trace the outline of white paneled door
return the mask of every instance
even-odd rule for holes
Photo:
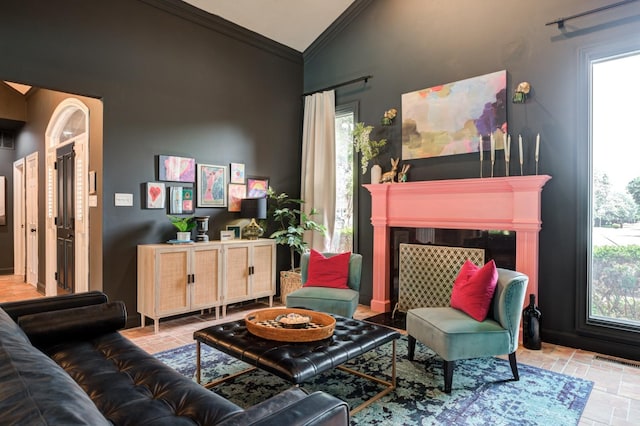
[[[38,279],[38,153],[36,152],[26,157],[26,206],[25,204],[27,226],[26,249],[26,282],[37,287]]]

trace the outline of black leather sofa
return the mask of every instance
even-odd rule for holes
[[[148,354],[116,331],[125,325],[126,312],[122,302],[109,302],[103,293],[92,292],[79,294],[0,304],[0,413],[0,424],[51,425],[219,425],[348,425],[349,409],[343,401],[322,392],[307,394],[298,388],[292,388],[246,410],[183,376]]]

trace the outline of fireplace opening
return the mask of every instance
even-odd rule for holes
[[[485,263],[493,258],[497,267],[516,270],[516,232],[503,230],[477,230],[393,227],[390,230],[390,251],[391,255],[390,260],[391,264],[389,268],[390,274],[389,281],[391,285],[390,292],[391,306],[395,306],[398,301],[399,287],[400,247],[401,243],[433,245],[453,247],[480,248],[485,250]]]

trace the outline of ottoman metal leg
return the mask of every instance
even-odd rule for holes
[[[396,340],[392,340],[392,377],[390,382],[352,369],[341,365],[337,367],[338,369],[372,381],[385,386],[383,390],[350,411],[352,415],[357,413],[368,406],[394,390],[396,387]]]

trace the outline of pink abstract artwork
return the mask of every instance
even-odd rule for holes
[[[494,134],[497,149],[503,149],[503,136],[507,130],[506,105],[506,70],[408,93],[402,95],[402,159],[405,160],[477,152],[481,149],[485,150],[489,148],[490,134]]]

